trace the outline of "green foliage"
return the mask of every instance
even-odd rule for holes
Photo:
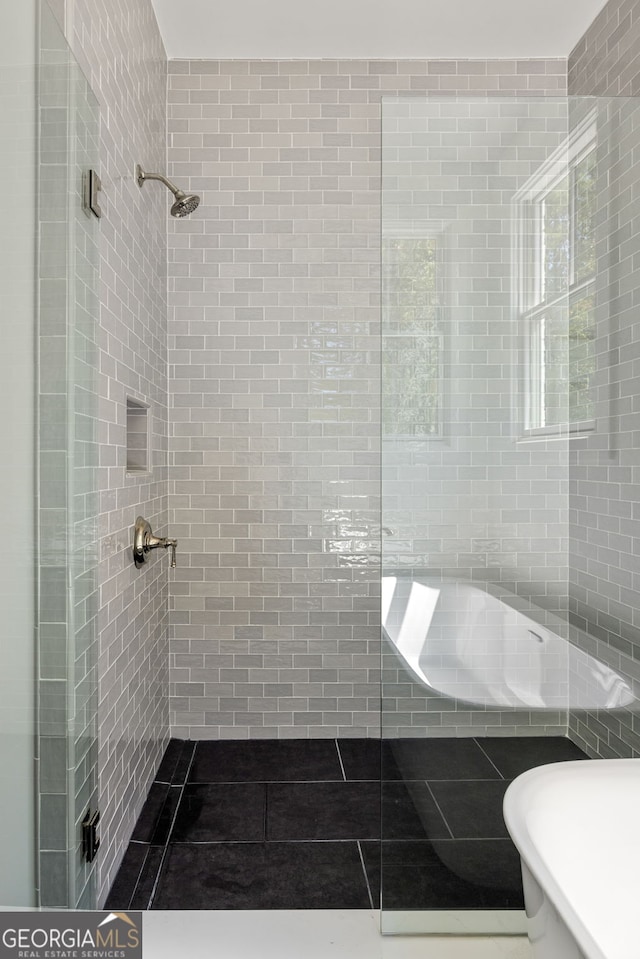
[[[438,305],[437,290],[437,246],[434,238],[393,237],[386,240],[383,249],[383,301],[384,305],[382,390],[383,394],[383,432],[389,436],[430,436],[438,433],[441,383],[441,337],[437,328]]]

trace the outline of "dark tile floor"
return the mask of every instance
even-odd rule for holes
[[[308,740],[233,742],[170,742],[105,905],[108,909],[183,909],[378,908],[399,909],[507,909],[523,907],[519,858],[503,823],[502,798],[511,779],[528,768],[550,762],[587,758],[567,739],[533,737],[512,739]]]

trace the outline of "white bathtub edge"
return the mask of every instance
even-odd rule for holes
[[[615,766],[626,767],[630,764],[639,764],[640,760],[612,759],[564,762],[534,768],[516,778],[508,788],[505,794],[503,808],[505,823],[524,863],[542,892],[574,938],[577,946],[587,959],[618,959],[619,953],[609,952],[605,953],[588,929],[588,917],[582,917],[571,902],[570,896],[549,869],[530,834],[527,824],[527,807],[541,789],[549,789],[552,785],[567,777],[579,776],[583,778],[588,768],[596,777],[609,776]],[[592,838],[597,837],[597,821],[594,821]],[[608,878],[612,883],[615,879],[615,869]],[[566,810],[570,824],[571,808]],[[611,915],[611,922],[615,923],[618,917]],[[616,791],[612,778],[612,794]],[[594,884],[599,879],[594,875]]]

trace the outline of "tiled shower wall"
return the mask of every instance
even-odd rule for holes
[[[378,357],[380,100],[383,95],[441,93],[563,94],[566,90],[566,61],[174,61],[169,66],[169,173],[203,196],[202,207],[192,219],[174,224],[170,237],[171,525],[184,558],[171,589],[171,706],[173,734],[192,738],[364,736],[379,733],[379,382]]]
[[[100,650],[99,773],[102,844],[99,859],[99,896],[101,902],[109,887],[166,744],[168,733],[168,560],[163,551],[138,572],[131,559],[132,529],[137,514],[143,514],[159,534],[168,533],[166,294],[166,236],[168,212],[167,192],[151,183],[142,193],[133,179],[137,161],[155,171],[166,169],[166,57],[150,0],[67,0],[66,8],[59,2],[53,7],[67,28],[68,40],[101,105],[100,174],[102,181],[100,324],[100,469],[99,646]],[[126,395],[150,403],[153,466],[147,474],[126,474]]]
[[[640,180],[636,154],[640,107],[621,104],[611,126],[611,148],[615,163],[598,218],[597,369],[595,382],[600,405],[598,431],[577,447],[571,461],[571,610],[576,622],[591,634],[590,651],[628,676],[638,688],[640,648],[637,596],[640,585],[639,537],[640,533],[640,458],[637,441],[640,419],[637,401],[640,340],[637,313],[640,300],[640,279],[637,274],[638,242],[637,220],[640,210],[637,197]],[[630,97],[640,97],[640,2],[636,0],[610,0],[569,57],[569,94]],[[640,724],[632,706],[621,710],[573,713],[570,718],[570,736],[590,754],[606,757],[627,756],[640,754]]]

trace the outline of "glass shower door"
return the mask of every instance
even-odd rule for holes
[[[0,423],[4,453],[0,470],[0,488],[3,499],[3,570],[0,603],[4,627],[0,634],[0,760],[3,772],[0,787],[0,907],[95,907],[94,864],[88,862],[82,846],[82,820],[97,808],[97,449],[98,222],[83,210],[83,175],[98,163],[98,107],[45,0],[20,4],[11,22],[16,32],[5,37],[2,61],[3,94],[0,105],[5,122],[0,143],[0,164],[12,198],[12,215],[4,218],[2,274],[4,364],[0,389],[3,407]]]
[[[13,30],[4,30],[0,39],[0,116],[3,122],[0,143],[0,174],[15,199],[15,215],[3,217],[0,264],[2,315],[3,369],[0,378],[0,441],[3,454],[0,460],[0,494],[2,502],[2,549],[0,553],[0,608],[3,616],[0,632],[0,760],[1,777],[0,826],[0,904],[29,907],[35,904],[35,791],[34,748],[35,726],[35,613],[34,609],[35,469],[34,455],[35,391],[34,269],[36,232],[36,79],[33,49],[36,25],[35,4],[18,4],[12,14]]]
[[[89,908],[95,905],[95,864],[83,847],[82,822],[97,813],[97,590],[98,540],[97,447],[98,221],[85,207],[85,184],[89,169],[97,169],[99,153],[99,107],[45,0],[41,0],[39,25],[38,260],[39,299],[37,341],[39,374],[38,439],[38,665],[38,788],[39,905],[48,907]]]
[[[570,344],[569,176],[575,129],[567,98],[521,99],[389,98],[383,101],[382,303],[382,524],[393,533],[383,538],[383,757],[382,926],[384,932],[524,932],[519,858],[502,822],[501,805],[508,780],[487,744],[541,735],[567,736],[567,664],[557,655],[553,682],[537,651],[550,629],[566,640],[568,605],[568,525],[569,381],[578,359]],[[589,418],[583,394],[580,415]]]
[[[630,527],[637,497],[631,480],[637,457],[632,423],[638,396],[633,364],[637,325],[635,189],[640,102],[623,98],[447,98],[393,98],[383,102],[382,371],[383,635],[383,762],[382,923],[384,932],[516,932],[525,929],[519,859],[502,819],[502,799],[510,781],[529,768],[555,761],[634,755],[639,695],[636,675],[637,595],[632,588],[634,563]]]

